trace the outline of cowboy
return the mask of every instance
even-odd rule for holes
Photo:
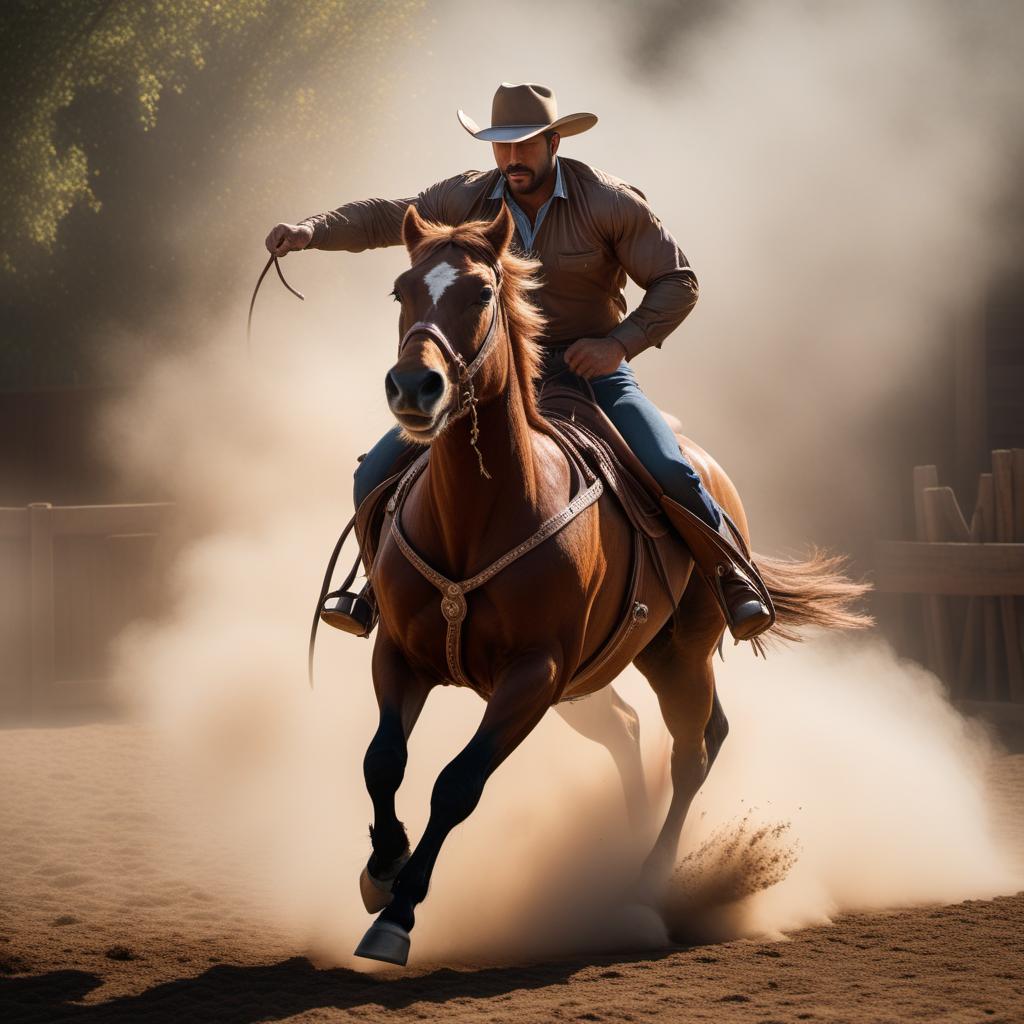
[[[544,316],[545,373],[568,370],[589,381],[597,402],[668,497],[694,515],[681,518],[721,537],[732,556],[731,564],[697,565],[715,592],[730,630],[737,640],[753,638],[769,627],[773,618],[758,589],[756,570],[735,546],[722,512],[682,453],[673,430],[639,386],[629,363],[648,348],[658,347],[689,313],[698,298],[697,280],[679,246],[652,211],[640,189],[576,160],[558,156],[561,138],[582,134],[599,120],[592,112],[558,116],[554,91],[542,85],[502,83],[493,97],[491,126],[482,129],[460,109],[459,122],[474,138],[491,143],[496,167],[488,172],[470,171],[432,185],[412,199],[356,201],[295,224],[277,224],[265,239],[268,250],[278,256],[308,248],[354,252],[402,243],[402,219],[412,203],[424,219],[452,225],[475,219],[493,219],[504,201],[515,220],[517,247],[541,263],[543,284],[533,295]],[[411,444],[395,426],[370,451],[355,471],[355,507],[392,472],[392,466]],[[336,594],[330,622],[358,635],[367,635],[374,621],[369,584],[362,594]],[[627,317],[623,290],[628,276],[646,292],[642,301]],[[692,551],[708,551],[708,544],[688,544]],[[670,517],[685,538],[689,529]]]

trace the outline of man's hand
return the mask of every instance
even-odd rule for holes
[[[568,368],[581,377],[588,379],[612,373],[626,356],[625,346],[614,338],[581,338],[568,347],[565,353],[565,361]]]
[[[285,223],[279,223],[270,232],[265,241],[266,249],[272,254],[279,257],[286,255],[289,251],[298,251],[306,248],[311,242],[313,235],[313,229],[308,225],[292,225]]]

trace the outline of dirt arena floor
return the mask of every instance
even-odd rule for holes
[[[640,953],[627,951],[534,963],[482,963],[371,972],[316,966],[288,936],[256,924],[260,892],[240,892],[227,904],[196,881],[194,841],[175,855],[175,836],[165,828],[162,807],[138,781],[150,749],[144,732],[131,726],[95,724],[58,729],[17,729],[0,733],[0,862],[4,866],[0,910],[0,1022],[221,1022],[366,1020],[530,1021],[901,1022],[1024,1022],[1024,895],[886,913],[847,915],[830,926],[807,928],[777,942],[741,941]],[[1001,756],[990,779],[1000,807],[999,827],[1024,864],[1024,754]]]

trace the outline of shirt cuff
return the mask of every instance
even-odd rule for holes
[[[318,248],[327,233],[326,219],[321,215],[315,215],[306,218],[298,223],[301,225],[309,225],[313,230],[313,236],[307,248]]]
[[[609,332],[608,336],[620,342],[626,351],[626,357],[629,362],[637,355],[651,346],[643,330],[627,318]]]

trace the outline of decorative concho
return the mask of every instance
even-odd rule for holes
[[[457,586],[453,585],[447,588],[447,592],[441,599],[441,611],[446,621],[451,624],[458,623],[464,619],[467,613],[467,604],[464,596]]]

